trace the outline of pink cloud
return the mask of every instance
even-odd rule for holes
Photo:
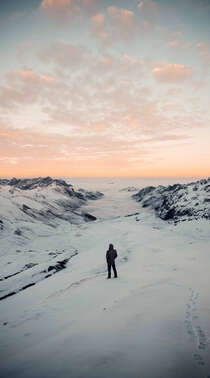
[[[108,12],[112,19],[116,22],[123,27],[128,28],[132,27],[132,26],[134,22],[134,13],[131,11],[127,9],[122,9],[115,6],[111,6],[109,7],[108,8]]]
[[[108,6],[106,16],[102,13],[98,13],[92,17],[92,36],[98,40],[103,45],[111,45],[117,42],[126,42],[127,44],[128,39],[131,40],[137,36],[139,30],[139,26],[134,12],[128,9],[121,8],[114,6]]]
[[[97,0],[43,0],[40,6],[40,10],[49,17],[56,21],[58,26],[68,26],[79,17],[82,17],[83,14],[87,12],[91,14],[97,13],[98,5]]]
[[[103,13],[98,13],[92,17],[92,21],[94,25],[96,28],[99,27],[104,24],[104,21],[105,17]]]
[[[11,70],[6,74],[7,86],[0,86],[0,100],[1,106],[4,110],[9,109],[22,105],[35,102],[39,102],[42,96],[46,96],[47,94],[52,95],[57,85],[55,78],[51,74],[47,73],[39,74],[30,69],[26,69],[22,70]]]
[[[128,167],[127,162],[151,157],[149,139],[154,144],[161,141],[183,139],[182,133],[197,123],[197,113],[189,119],[189,107],[187,114],[180,110],[180,106],[173,108],[173,112],[163,111],[163,104],[159,99],[155,101],[151,99],[153,93],[152,88],[145,87],[145,83],[149,83],[146,63],[127,53],[120,56],[105,54],[100,56],[80,46],[78,50],[75,46],[58,42],[41,51],[40,58],[45,64],[53,65],[53,71],[37,72],[30,68],[8,72],[6,79],[6,85],[0,89],[0,103],[1,109],[16,126],[27,127],[26,113],[33,117],[34,105],[40,110],[40,121],[36,124],[33,119],[34,129],[20,130],[7,127],[5,122],[0,127],[1,152],[4,159],[9,158],[13,165],[18,164],[28,158],[40,162],[39,165],[47,165],[53,156],[53,162],[63,163],[62,167],[68,167],[69,161],[76,165],[79,160],[84,162],[84,167],[88,169],[88,162],[96,160],[104,167],[112,168],[112,158],[117,167],[120,160]],[[163,69],[171,65],[167,63],[158,62],[150,65],[153,70],[158,67]],[[165,105],[165,110],[172,108],[175,99],[169,99]],[[98,17],[99,24],[103,22],[103,17]],[[172,137],[171,132],[178,137]],[[53,171],[53,164],[50,163]]]
[[[28,82],[39,83],[37,82],[53,83],[56,81],[55,80],[53,76],[49,74],[39,74],[30,69],[25,69],[23,70],[17,70],[9,71],[7,74],[7,78],[10,83],[19,82]]]
[[[102,13],[98,13],[94,15],[93,14],[91,22],[92,32],[92,36],[104,44],[109,43],[110,43],[111,39],[110,31],[109,31],[106,23],[105,22],[105,15]]]
[[[56,11],[63,9],[65,10],[70,9],[73,11],[79,9],[79,7],[90,8],[94,7],[93,6],[96,2],[96,0],[42,0],[40,7],[42,9],[53,9]]]
[[[192,68],[184,65],[178,64],[170,64],[166,62],[158,62],[160,63],[153,64],[153,68],[152,71],[153,75],[157,81],[162,82],[175,82],[184,80],[188,79],[192,77]]]

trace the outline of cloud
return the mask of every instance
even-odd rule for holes
[[[59,42],[55,42],[47,47],[40,49],[37,55],[41,62],[47,64],[51,63],[65,69],[65,68],[70,69],[77,70],[89,64],[90,59],[92,59],[92,55],[91,51],[87,48],[83,46],[75,45],[68,43]]]
[[[18,82],[23,84],[27,82],[29,82],[34,85],[43,83],[53,83],[56,81],[55,80],[52,75],[45,73],[47,74],[39,74],[30,69],[25,68],[24,70],[12,70],[8,72],[7,72],[6,76],[9,83],[12,84],[16,83]]]
[[[189,130],[203,123],[201,109],[194,104],[184,109],[179,98],[159,98],[154,100],[153,83],[151,86],[149,69],[162,68],[161,76],[165,75],[164,80],[174,81],[183,69],[179,68],[177,75],[177,66],[162,62],[148,63],[127,53],[121,55],[101,54],[95,53],[83,46],[75,46],[71,44],[54,41],[52,45],[40,50],[38,56],[41,62],[45,64],[45,71],[37,71],[26,67],[21,70],[10,70],[5,77],[5,85],[0,87],[0,102],[1,112],[7,116],[0,124],[1,155],[3,159],[0,163],[8,170],[10,165],[19,167],[23,173],[26,165],[31,166],[33,161],[38,162],[41,169],[47,166],[55,173],[62,169],[65,174],[72,172],[77,173],[76,164],[81,167],[79,173],[84,174],[94,170],[94,163],[98,174],[107,172],[111,173],[124,166],[127,171],[137,168],[137,164],[150,163],[155,155],[156,144],[160,145],[168,140],[175,144],[179,141],[186,140]],[[103,24],[103,17],[97,16],[96,23]],[[170,94],[176,96],[175,86]],[[31,174],[35,174],[35,162]],[[36,115],[38,109],[39,117],[36,123]]]
[[[119,26],[123,28],[130,28],[133,26],[134,20],[134,14],[131,10],[119,8],[115,6],[112,6],[108,7],[108,12],[110,16],[114,21],[114,22],[118,23]]]
[[[105,17],[103,13],[99,13],[95,14],[92,18],[92,22],[95,28],[100,28],[103,24],[104,26],[104,23]]]
[[[181,135],[167,132],[160,134],[130,139],[124,138],[120,135],[116,138],[110,135],[104,135],[102,139],[99,134],[91,135],[82,135],[66,136],[59,134],[46,133],[44,130],[35,132],[31,129],[18,130],[0,122],[0,140],[1,156],[0,163],[2,176],[24,176],[41,175],[76,176],[95,175],[102,176],[119,175],[136,175],[140,171],[148,174],[154,167],[154,162],[159,161],[159,149],[162,144],[171,141],[170,146],[178,140],[179,144],[189,138],[187,135]]]
[[[156,2],[149,0],[144,0],[139,2],[138,7],[140,14],[144,21],[145,22],[149,24],[149,27],[153,27],[156,25],[158,16],[158,5]]]
[[[178,47],[182,49],[188,49],[192,47],[192,43],[187,42],[189,41],[184,40],[182,33],[179,31],[175,31],[171,32],[167,32],[167,37],[169,41],[168,41],[167,45],[172,48],[178,48]]]
[[[162,82],[169,82],[167,83],[173,82],[177,82],[185,80],[191,78],[193,72],[191,67],[179,64],[172,64],[165,62],[158,62],[155,64],[153,64],[153,68],[152,71],[153,75],[157,81]]]
[[[51,19],[55,21],[58,26],[70,26],[74,22],[75,22],[84,15],[88,13],[89,14],[95,14],[98,8],[98,4],[97,0],[43,0],[40,5],[40,10],[45,14]]]
[[[96,38],[102,45],[103,47],[112,45],[116,43],[126,43],[135,39],[140,31],[140,26],[137,21],[137,19],[133,11],[124,8],[120,8],[113,5],[108,7],[106,13],[98,13],[92,16],[91,25],[91,31],[92,37]]]
[[[91,25],[91,31],[92,37],[93,37],[99,41],[104,45],[109,44],[112,42],[113,42],[111,36],[110,30],[107,24],[104,13],[97,13],[96,15],[92,16]]]
[[[15,108],[21,105],[23,106],[27,104],[36,103],[42,101],[42,98],[46,96],[52,94],[53,88],[56,87],[56,82],[54,78],[51,74],[47,73],[39,74],[30,69],[26,69],[22,70],[12,70],[6,73],[7,85],[0,86],[0,107],[5,110],[10,110]]]
[[[0,124],[0,138],[1,157],[0,162],[2,174],[8,174],[12,175],[19,174],[23,175],[44,174],[56,174],[60,175],[65,174],[79,175],[91,173],[110,173],[122,164],[133,167],[129,162],[134,152],[145,161],[149,152],[147,148],[141,147],[134,141],[129,141],[112,138],[108,135],[101,138],[100,135],[93,135],[63,136],[59,134],[48,134],[40,131],[36,132],[30,129],[20,130],[4,125]]]

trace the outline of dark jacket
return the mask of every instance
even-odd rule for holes
[[[112,264],[116,258],[117,256],[117,251],[114,249],[109,249],[106,253],[106,257],[107,263],[108,263]]]

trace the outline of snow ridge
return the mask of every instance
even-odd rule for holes
[[[90,214],[79,211],[79,208],[89,200],[95,200],[102,197],[104,195],[99,192],[91,192],[83,190],[75,191],[72,185],[67,183],[63,180],[57,179],[53,179],[49,177],[42,178],[23,179],[18,179],[14,178],[10,180],[4,179],[0,179],[0,206],[1,210],[0,215],[0,231],[4,231],[6,229],[11,229],[16,235],[21,236],[24,231],[19,225],[20,222],[24,222],[25,226],[29,222],[41,222],[52,227],[56,227],[57,223],[60,219],[76,224],[86,221],[91,221],[97,219]]]

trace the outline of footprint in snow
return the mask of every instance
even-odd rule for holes
[[[185,319],[184,323],[185,323],[186,330],[191,339],[195,344],[196,348],[201,352],[207,349],[208,345],[208,341],[205,332],[204,332],[199,324],[199,317],[196,313],[197,309],[197,300],[199,296],[199,293],[194,291],[191,287],[189,290],[189,301],[186,305]],[[205,363],[201,355],[197,352],[193,354],[193,357],[196,362],[199,366],[201,366],[205,365]]]

